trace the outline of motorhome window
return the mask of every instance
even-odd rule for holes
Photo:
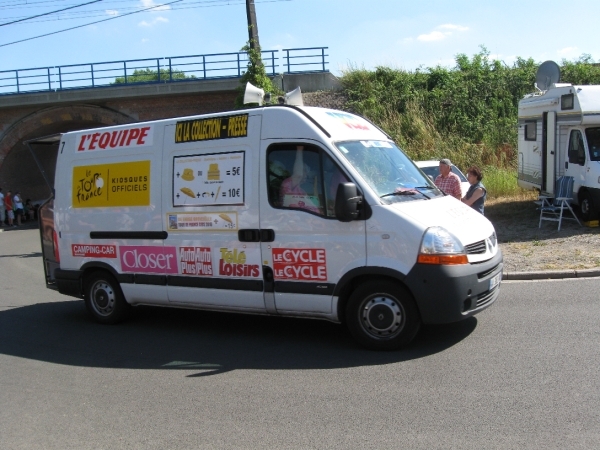
[[[348,161],[356,170],[370,187],[377,193],[384,203],[391,203],[425,199],[443,195],[435,186],[432,180],[421,172],[410,159],[393,142],[385,141],[351,141],[335,143],[337,147]]]
[[[537,137],[537,122],[533,121],[534,122],[526,122],[525,125],[525,140],[528,141],[535,141]]]
[[[589,150],[590,160],[593,161],[600,161],[600,127],[594,127],[592,128],[587,128],[585,131],[586,136]]]
[[[582,133],[578,130],[572,130],[570,134],[568,153],[569,163],[582,165],[585,164],[585,151],[583,137]]]
[[[268,172],[268,187],[269,203],[276,208],[302,210],[329,218],[335,218],[334,204],[338,185],[349,181],[348,178],[326,153],[317,147],[303,144],[277,144],[269,148],[267,156]]]
[[[561,110],[570,110],[574,109],[574,94],[570,93],[572,94],[566,94],[561,96]]]

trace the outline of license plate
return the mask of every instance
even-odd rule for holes
[[[502,278],[502,272],[500,272],[492,278],[490,280],[489,290],[491,290],[495,288],[500,282]]]

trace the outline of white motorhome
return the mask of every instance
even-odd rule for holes
[[[319,108],[284,105],[71,132],[56,137],[58,145],[54,198],[41,208],[42,241],[47,287],[84,299],[89,311],[98,322],[113,323],[124,319],[132,305],[154,305],[222,311],[318,318],[347,323],[354,337],[365,346],[378,349],[397,348],[410,343],[422,323],[448,323],[471,317],[491,305],[498,296],[503,264],[493,225],[482,215],[453,198],[445,196],[381,130],[363,118],[345,112]]]
[[[600,211],[600,85],[588,85],[576,86],[557,82],[559,78],[558,66],[551,62],[545,62],[538,72],[538,92],[526,96],[519,102],[518,117],[519,124],[518,135],[518,185],[527,189],[538,189],[543,195],[553,196],[555,183],[560,176],[570,176],[574,177],[573,202],[579,204],[582,217],[585,221],[597,218]]]

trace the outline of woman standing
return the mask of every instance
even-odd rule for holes
[[[476,166],[471,166],[467,172],[467,178],[471,186],[461,201],[467,205],[470,206],[482,214],[484,214],[484,205],[487,193],[486,189],[481,182],[483,176],[480,169]]]

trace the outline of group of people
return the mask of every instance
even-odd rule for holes
[[[29,198],[24,203],[23,201],[20,192],[17,190],[13,196],[11,190],[8,190],[5,195],[0,187],[0,226],[16,227],[21,225],[23,220],[33,219],[35,214],[35,210]]]
[[[481,170],[476,166],[471,166],[468,170],[466,174],[470,187],[464,197],[462,195],[460,178],[451,171],[452,163],[448,158],[440,159],[439,166],[440,175],[434,181],[435,185],[443,192],[447,195],[451,195],[482,214],[484,214],[484,204],[486,199],[487,193],[486,189],[481,182],[483,176]]]

